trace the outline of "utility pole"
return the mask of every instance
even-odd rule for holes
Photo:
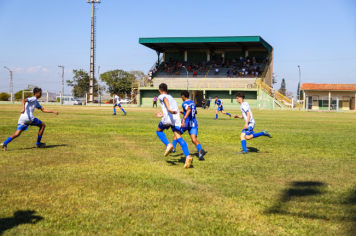
[[[3,67],[9,70],[10,77],[9,78],[9,91],[11,98],[11,103],[13,100],[13,81],[12,74],[13,76],[13,71],[12,71],[8,68],[5,66]]]
[[[300,94],[301,82],[301,78],[300,65],[298,65],[299,71],[299,85],[298,98],[299,102],[298,100],[299,108],[299,112],[300,110]]]
[[[94,102],[94,87],[95,69],[95,42],[96,44],[95,28],[96,18],[95,13],[96,7],[95,9],[95,4],[98,4],[102,1],[98,0],[87,0],[87,3],[90,3],[92,6],[91,28],[91,44],[90,49],[91,47],[90,54],[90,73],[89,92],[89,102]]]
[[[62,68],[62,94],[64,97],[64,66],[59,65],[58,67]]]
[[[98,101],[99,99],[98,103],[101,107],[101,102],[100,87],[99,83],[100,77],[100,66],[98,66]]]

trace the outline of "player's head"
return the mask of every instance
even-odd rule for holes
[[[218,100],[218,96],[215,96],[215,100]]]
[[[161,83],[159,86],[159,91],[162,95],[163,94],[168,92],[168,87],[165,83]]]
[[[41,88],[37,88],[37,87],[33,89],[33,93],[36,98],[40,98],[42,95],[42,89]]]
[[[184,102],[186,100],[189,99],[189,91],[185,90],[184,90],[182,91],[181,92],[181,97]]]
[[[239,92],[236,94],[236,98],[237,102],[241,104],[243,101],[245,97],[244,93],[243,92]]]
[[[113,91],[113,95],[116,95],[118,93],[114,92]]]

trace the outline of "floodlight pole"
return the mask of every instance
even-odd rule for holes
[[[300,65],[298,65],[299,71],[299,85],[298,98],[299,112],[300,110],[300,97],[301,83],[301,78]]]
[[[188,79],[188,71],[185,66],[181,66],[186,70],[187,74],[187,91],[189,91],[188,88],[189,84]]]
[[[64,66],[58,65],[58,67],[62,68],[62,93],[64,96]]]
[[[92,6],[91,28],[91,44],[90,49],[91,47],[90,54],[90,72],[89,91],[89,102],[94,102],[94,87],[95,69],[95,38],[96,40],[95,33],[95,18],[96,20],[95,13],[95,6],[96,2],[98,4],[102,1],[98,0],[87,0],[87,3],[90,3]]]
[[[11,96],[11,103],[13,100],[13,81],[12,74],[13,76],[13,71],[12,71],[8,68],[5,66],[3,67],[9,70],[9,76],[10,74],[9,81],[9,92]]]
[[[99,84],[100,74],[100,66],[98,66],[98,94],[99,100],[98,103],[100,107],[101,105],[101,101],[100,88]]]

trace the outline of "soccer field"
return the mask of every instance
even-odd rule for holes
[[[272,134],[273,138],[262,137],[247,141],[249,155],[235,155],[241,148],[239,137],[244,124],[242,119],[234,119],[220,113],[219,120],[213,120],[216,110],[198,110],[199,140],[206,152],[205,161],[199,162],[196,149],[187,133],[183,135],[193,156],[193,163],[190,169],[183,169],[185,159],[179,144],[176,153],[164,158],[165,147],[156,135],[156,129],[160,119],[154,118],[154,112],[161,108],[126,108],[127,117],[119,109],[115,117],[111,107],[61,106],[44,106],[45,108],[59,111],[59,116],[35,111],[34,115],[47,125],[42,141],[48,145],[43,149],[35,149],[38,128],[32,127],[8,145],[8,151],[0,153],[0,235],[66,235],[238,235],[356,235],[356,153],[355,149],[356,131],[356,115],[348,113],[315,113],[283,111],[252,111],[256,122],[255,131],[266,130]],[[0,143],[16,131],[21,105],[0,105]],[[173,136],[171,131],[165,131],[170,142]],[[233,110],[232,114],[240,114],[240,110]]]

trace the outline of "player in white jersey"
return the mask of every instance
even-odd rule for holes
[[[255,133],[253,130],[255,126],[255,121],[253,117],[253,115],[248,103],[244,101],[245,96],[243,92],[238,92],[236,96],[236,99],[239,104],[240,102],[242,116],[234,115],[234,118],[243,118],[245,121],[244,129],[243,129],[241,134],[240,136],[242,147],[243,150],[237,153],[238,154],[248,154],[246,140],[248,140],[262,136],[268,136],[269,138],[273,138],[272,137],[267,131],[263,130],[259,133]]]
[[[112,115],[116,115],[116,108],[114,107],[118,106],[124,113],[125,116],[126,114],[125,110],[121,107],[120,102],[120,98],[116,93],[116,92],[113,93],[114,99],[114,104],[113,108],[114,110],[114,114]]]
[[[24,99],[22,101],[22,109],[21,113],[22,113],[18,121],[18,126],[16,132],[12,135],[4,142],[0,144],[3,151],[6,151],[8,143],[9,143],[14,139],[18,137],[23,132],[21,131],[26,131],[30,125],[33,126],[38,126],[39,128],[38,138],[36,143],[36,147],[40,148],[45,146],[45,144],[41,142],[42,136],[44,132],[45,127],[46,127],[44,123],[38,119],[34,117],[33,112],[35,108],[39,109],[43,112],[48,113],[54,113],[58,116],[58,111],[52,111],[44,109],[38,102],[37,99],[38,99],[42,96],[42,92],[41,88],[35,88],[33,91],[34,95],[33,97]]]
[[[158,118],[162,118],[158,126],[156,133],[160,139],[166,146],[166,150],[164,156],[168,156],[173,148],[173,144],[170,143],[167,138],[163,131],[170,128],[172,129],[175,138],[182,148],[183,152],[186,157],[186,161],[184,167],[185,168],[189,168],[191,164],[192,160],[186,143],[181,136],[181,121],[178,107],[177,103],[172,96],[168,94],[168,88],[166,84],[162,83],[159,86],[160,97],[159,95],[158,99],[160,102],[162,109],[163,113],[161,112],[156,112],[155,115]]]

